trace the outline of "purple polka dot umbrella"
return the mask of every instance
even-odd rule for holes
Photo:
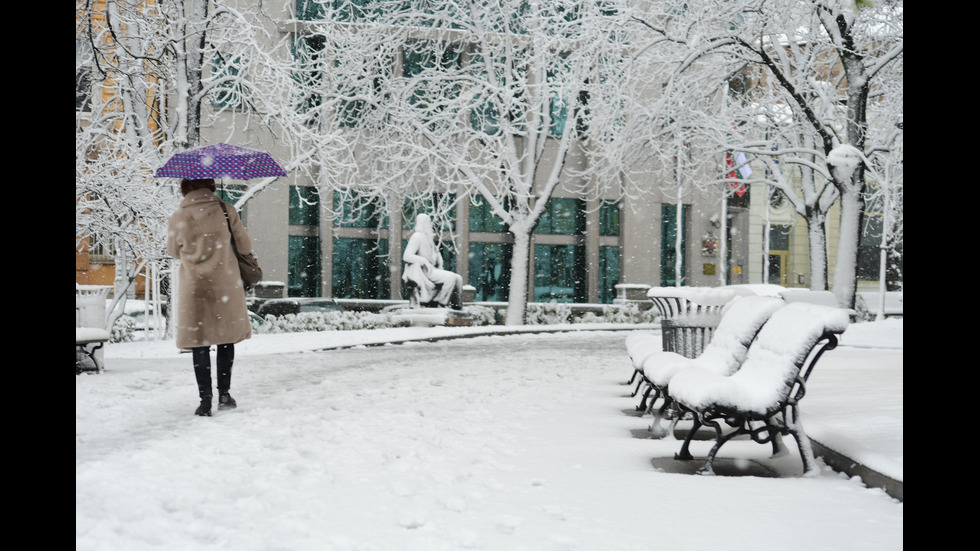
[[[287,176],[286,172],[272,157],[268,152],[222,143],[187,150],[173,155],[154,175],[158,178],[168,177],[188,179],[230,178],[244,180],[260,177]]]

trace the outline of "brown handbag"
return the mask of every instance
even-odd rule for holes
[[[231,227],[230,221],[225,203],[221,200],[220,204],[225,216],[229,231],[232,234],[231,239],[232,248],[236,255],[239,267],[241,280],[246,291],[250,290],[254,284],[258,283],[262,279],[263,273],[261,268],[258,264],[257,259],[252,253],[243,254],[238,250]]]

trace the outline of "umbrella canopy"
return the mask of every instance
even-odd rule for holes
[[[220,143],[187,150],[173,155],[155,174],[156,178],[168,177],[190,179],[228,178],[246,180],[258,177],[287,176],[286,171],[265,151]]]

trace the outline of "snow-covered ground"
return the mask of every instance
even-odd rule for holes
[[[488,328],[410,328],[356,332],[260,335],[238,346],[232,390],[240,408],[203,418],[193,416],[197,401],[189,354],[178,353],[171,342],[111,344],[106,351],[106,373],[76,376],[76,550],[203,549],[270,550],[606,550],[691,549],[750,550],[898,549],[903,546],[903,503],[825,467],[818,477],[798,477],[803,468],[791,439],[789,455],[770,459],[770,447],[740,440],[725,445],[715,466],[752,464],[776,471],[782,476],[693,476],[664,469],[681,442],[641,438],[649,419],[623,413],[637,403],[623,384],[631,371],[623,343],[627,333],[600,326],[566,327],[588,331],[499,335],[372,347],[367,344],[468,334]],[[828,352],[813,374],[802,407],[804,426],[814,439],[843,449],[886,475],[902,480],[902,320],[851,325],[837,350]],[[694,456],[704,456],[711,444],[705,441],[692,445]]]

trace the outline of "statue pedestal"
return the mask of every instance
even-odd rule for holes
[[[394,311],[390,314],[397,323],[413,326],[471,326],[474,320],[472,316],[466,313],[446,308],[416,308],[406,307]]]
[[[445,325],[450,326],[472,326],[474,322],[474,317],[464,312],[449,310],[449,314],[446,319]]]

